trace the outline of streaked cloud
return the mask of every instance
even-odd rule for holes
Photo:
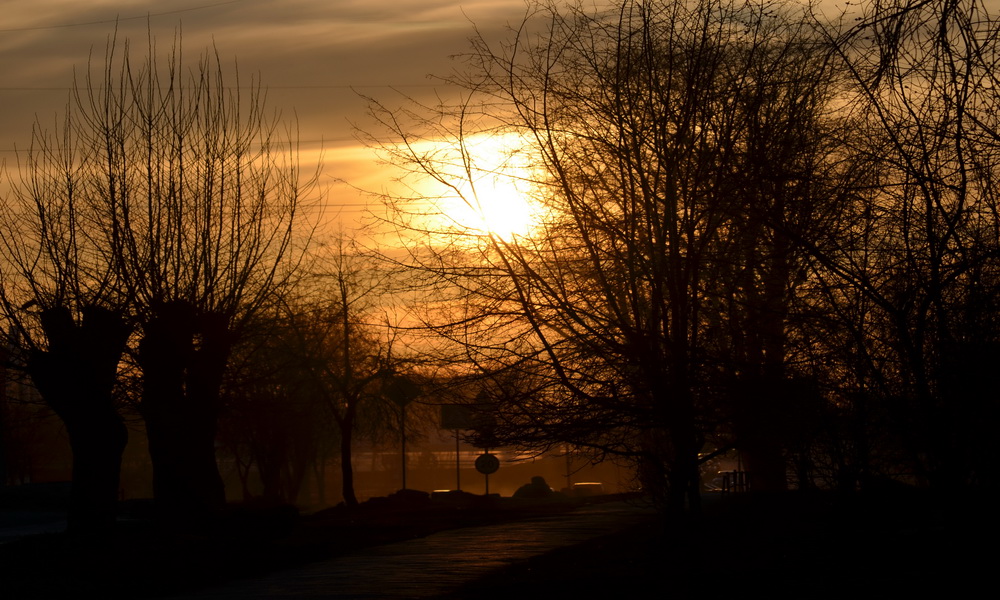
[[[5,3],[0,36],[0,158],[11,164],[13,147],[26,148],[35,115],[44,123],[52,123],[64,108],[75,71],[82,78],[89,60],[102,65],[106,44],[116,30],[119,42],[128,39],[144,53],[147,31],[152,32],[161,51],[169,48],[176,31],[181,31],[185,53],[191,57],[214,45],[224,60],[238,62],[241,73],[258,75],[269,90],[269,104],[298,119],[301,137],[309,147],[326,146],[327,179],[345,179],[367,187],[379,182],[373,154],[353,141],[352,123],[365,122],[366,104],[352,88],[378,96],[382,91],[391,96],[393,87],[425,94],[429,73],[447,73],[453,66],[448,57],[466,51],[474,22],[482,31],[498,31],[524,14],[523,0],[189,0],[167,3],[144,0],[39,0]],[[357,194],[341,185],[338,193]]]

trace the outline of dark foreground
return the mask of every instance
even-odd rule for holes
[[[703,520],[668,526],[654,515],[620,532],[523,560],[463,586],[446,598],[600,597],[649,597],[652,592],[714,597],[757,591],[776,597],[817,597],[922,591],[969,592],[992,580],[998,555],[995,496],[936,498],[922,493],[906,492],[875,496],[802,495],[707,497]],[[578,509],[573,503],[454,506],[383,504],[355,511],[331,510],[301,519],[279,509],[236,509],[211,533],[167,531],[142,518],[123,523],[115,540],[103,546],[80,548],[60,534],[37,535],[0,545],[0,595],[4,598],[81,597],[91,592],[105,598],[139,598],[182,594],[226,582],[356,552],[366,547],[425,536],[436,531],[551,516]]]
[[[704,519],[698,524],[669,528],[649,522],[606,537],[542,555],[475,581],[446,598],[511,599],[530,589],[532,597],[631,598],[663,597],[696,598],[739,597],[749,593],[770,598],[812,598],[903,597],[908,594],[975,597],[995,595],[1000,534],[995,495],[941,499],[918,493],[846,497],[790,494],[775,496],[707,496]]]

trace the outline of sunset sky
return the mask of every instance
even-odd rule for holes
[[[32,121],[37,117],[44,124],[53,123],[64,108],[74,72],[85,72],[89,55],[100,65],[106,44],[117,26],[118,38],[138,41],[143,54],[148,27],[162,48],[168,48],[178,27],[182,31],[184,51],[190,59],[214,44],[224,62],[230,66],[237,60],[242,77],[257,75],[268,89],[268,105],[298,119],[303,151],[323,151],[324,220],[352,227],[372,199],[357,190],[381,192],[396,174],[378,163],[374,152],[357,141],[356,127],[380,137],[385,134],[368,120],[366,95],[392,106],[400,104],[404,95],[427,99],[452,96],[457,91],[430,76],[445,75],[462,67],[453,57],[467,51],[475,29],[492,43],[505,38],[507,25],[520,23],[527,9],[523,0],[179,0],[169,3],[146,0],[21,0],[4,3],[4,17],[0,31],[0,102],[0,157],[6,164],[9,175],[16,162],[16,149],[24,150],[29,144]],[[831,7],[844,4],[838,0],[825,0],[821,5]]]
[[[258,74],[268,90],[268,105],[298,117],[304,149],[324,147],[328,211],[341,211],[346,222],[358,217],[366,200],[354,190],[335,181],[340,178],[357,187],[377,192],[390,175],[375,165],[374,155],[355,140],[352,122],[366,129],[366,104],[359,93],[394,102],[403,94],[418,96],[449,93],[428,75],[446,74],[457,66],[451,57],[468,49],[474,23],[484,35],[500,38],[507,22],[518,22],[526,9],[522,0],[181,0],[168,3],[145,0],[41,0],[4,2],[4,17],[0,31],[1,156],[9,168],[16,163],[15,149],[27,148],[34,118],[51,124],[64,107],[74,71],[85,69],[91,51],[96,62],[102,61],[105,44],[117,25],[119,38],[130,38],[145,46],[147,23],[160,45],[167,48],[177,27],[182,29],[185,52],[192,57],[214,43],[224,61],[237,60],[243,76]]]

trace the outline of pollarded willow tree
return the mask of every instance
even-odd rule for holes
[[[784,481],[784,458],[763,443],[750,415],[765,409],[761,383],[789,380],[787,322],[807,257],[792,237],[825,233],[833,221],[834,183],[846,169],[823,135],[837,123],[831,105],[840,81],[830,67],[830,49],[803,16],[781,3],[708,0],[687,2],[616,2],[601,10],[579,5],[536,4],[520,28],[498,47],[476,39],[464,73],[449,80],[467,92],[461,105],[378,113],[403,143],[394,146],[396,161],[430,177],[479,210],[484,199],[474,140],[484,134],[518,140],[532,167],[509,175],[529,181],[539,220],[528,234],[509,236],[487,226],[434,228],[432,219],[413,216],[432,199],[391,199],[397,223],[409,240],[411,268],[434,275],[442,299],[429,326],[457,344],[462,361],[480,371],[496,374],[497,432],[510,441],[541,446],[564,442],[639,459],[648,489],[661,492],[671,510],[698,506],[699,455],[709,435],[722,431]],[[433,138],[447,151],[427,151]]]
[[[27,351],[27,369],[45,398],[67,422],[78,466],[102,472],[91,491],[105,509],[117,492],[117,472],[125,436],[112,392],[124,352],[143,377],[138,408],[145,422],[154,470],[154,494],[165,514],[202,516],[224,504],[224,489],[213,454],[220,384],[232,345],[243,323],[278,294],[293,271],[308,231],[300,221],[300,207],[315,177],[300,171],[294,127],[266,108],[265,94],[258,82],[229,75],[214,49],[186,62],[178,38],[164,55],[150,38],[147,54],[136,60],[131,45],[111,39],[102,65],[91,65],[82,81],[75,83],[65,113],[50,129],[36,122],[31,147],[22,155],[15,184],[4,205],[3,267],[5,316]]]

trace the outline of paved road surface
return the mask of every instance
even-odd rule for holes
[[[585,506],[573,512],[523,521],[445,531],[422,538],[375,547],[353,554],[256,578],[237,581],[175,598],[200,599],[323,598],[364,599],[432,598],[451,591],[492,571],[553,550],[619,531],[650,517],[654,512],[650,507],[620,502]]]

